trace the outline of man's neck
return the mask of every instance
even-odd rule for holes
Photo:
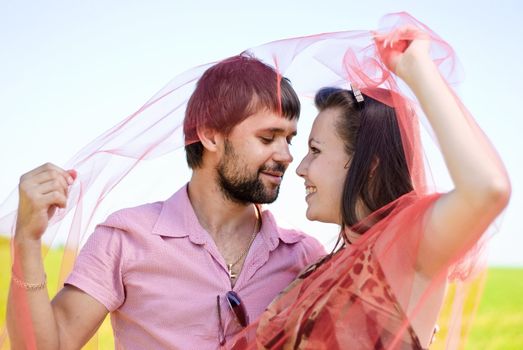
[[[226,198],[216,181],[215,177],[210,174],[206,174],[195,170],[188,186],[188,194],[190,201],[200,225],[217,241],[224,239],[230,240],[238,236],[243,236],[247,233],[252,233],[254,227],[256,223],[256,210],[253,204],[241,204]]]

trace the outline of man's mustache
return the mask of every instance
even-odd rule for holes
[[[284,164],[280,163],[276,163],[275,165],[271,166],[264,166],[259,170],[262,171],[277,172],[281,172],[283,175],[285,172],[287,167]]]

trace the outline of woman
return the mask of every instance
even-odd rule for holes
[[[315,103],[319,111],[309,137],[309,150],[296,172],[305,182],[308,219],[341,225],[342,247],[307,270],[270,305],[257,324],[256,337],[251,339],[250,347],[302,349],[421,349],[429,347],[435,331],[435,325],[445,292],[447,278],[453,265],[478,241],[485,230],[507,204],[510,193],[510,185],[504,169],[492,148],[447,86],[429,55],[430,40],[423,32],[407,25],[388,34],[375,36],[375,44],[383,64],[405,82],[416,96],[433,129],[455,187],[445,194],[427,193],[415,115],[406,98],[391,90],[375,87],[347,90],[325,87],[316,94]]]

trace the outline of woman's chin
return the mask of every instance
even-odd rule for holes
[[[309,221],[313,221],[318,220],[315,217],[314,212],[310,210],[310,207],[308,207],[306,211],[306,217]]]
[[[309,221],[313,221],[325,223],[330,224],[336,224],[341,225],[341,220],[336,220],[330,216],[328,215],[322,215],[322,213],[320,213],[316,212],[309,207],[306,212],[306,217]]]
[[[309,221],[326,222],[325,219],[321,213],[318,213],[313,210],[312,211],[309,207],[306,212],[306,217]]]

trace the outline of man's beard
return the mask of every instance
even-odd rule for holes
[[[278,163],[272,167],[264,166],[254,173],[250,174],[244,161],[236,153],[233,147],[229,141],[225,140],[224,156],[217,167],[218,183],[222,192],[226,198],[238,203],[244,204],[251,203],[272,203],[277,199],[279,191],[279,185],[273,190],[268,189],[259,177],[260,172],[266,170],[278,171],[283,173],[286,170],[284,164]]]

